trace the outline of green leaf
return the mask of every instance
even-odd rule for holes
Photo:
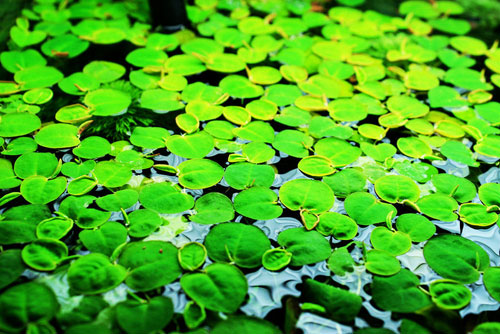
[[[149,291],[171,283],[181,274],[181,269],[177,257],[178,249],[170,243],[162,241],[145,241],[143,242],[132,242],[127,244],[120,255],[119,264],[130,270],[124,282],[131,288],[138,291]]]
[[[467,165],[473,167],[478,167],[480,163],[476,161],[471,150],[467,146],[460,142],[456,141],[450,141],[452,140],[446,142],[443,146],[440,147],[440,151],[443,156],[450,159]]]
[[[255,186],[262,187],[269,187],[273,184],[275,177],[275,170],[269,165],[259,165],[243,162],[229,165],[226,169],[224,175],[225,181],[233,188],[239,190]]]
[[[277,152],[266,144],[261,142],[251,142],[246,144],[242,148],[242,154],[247,160],[253,164],[265,163],[272,159]],[[269,173],[264,173],[267,175]]]
[[[496,183],[485,183],[479,187],[479,192],[478,192],[480,200],[487,206],[500,206],[500,202],[499,198],[500,194],[500,185]]]
[[[84,73],[80,72],[76,72],[68,76],[67,76],[58,83],[59,88],[63,91],[68,94],[75,95],[83,95],[90,91],[97,89],[99,87],[99,83],[94,77]]]
[[[408,201],[415,202],[420,196],[420,190],[414,181],[410,178],[406,176],[398,175],[387,175],[378,179],[375,183],[375,190],[380,198],[390,203],[403,203],[404,201]]]
[[[396,225],[398,230],[407,234],[413,242],[422,242],[427,240],[435,234],[436,230],[436,226],[425,217],[425,216],[417,214],[410,213],[406,213],[399,216],[396,220]]]
[[[460,67],[456,68],[453,68],[447,71],[444,77],[444,81],[448,82],[455,86],[469,90],[483,89],[488,90],[492,89],[492,86],[490,84],[486,83],[480,72],[467,68]]]
[[[197,158],[203,158],[213,150],[214,146],[214,141],[212,136],[205,132],[201,131],[193,134],[185,135],[174,135],[167,138],[166,145],[168,150],[177,155],[186,158],[190,159]]]
[[[330,256],[331,250],[329,242],[317,231],[307,231],[303,228],[291,228],[281,232],[278,236],[278,243],[289,252],[292,253],[292,259],[290,263],[293,266],[301,266],[316,263],[325,260]]]
[[[178,254],[178,258],[180,266],[185,270],[194,271],[202,266],[205,262],[207,255],[207,250],[204,245],[197,242],[189,242],[184,245],[179,249]]]
[[[365,266],[368,271],[376,275],[385,276],[391,276],[398,273],[401,269],[401,265],[398,259],[394,255],[382,250],[373,249],[366,253],[366,259]]]
[[[340,288],[336,287],[310,279],[306,279],[303,295],[307,301],[311,301],[324,307],[326,311],[326,315],[335,321],[348,322],[352,321],[358,314],[361,309],[362,304],[362,300],[360,296]]]
[[[120,209],[128,209],[138,201],[138,195],[137,191],[130,189],[123,189],[108,195],[97,198],[96,203],[99,207],[105,210],[110,211],[120,211]]]
[[[198,118],[193,115],[185,113],[186,114],[181,114],[177,116],[175,120],[178,127],[183,131],[187,133],[192,133],[198,130],[200,125]]]
[[[411,162],[408,160],[401,161],[396,161],[393,166],[393,167],[399,174],[407,176],[411,178],[420,183],[424,183],[430,180],[433,174],[438,174],[437,168],[429,164],[424,163],[420,162]]]
[[[52,239],[60,239],[64,237],[72,229],[73,225],[73,220],[67,218],[61,217],[52,217],[42,221],[37,225],[36,230],[36,234],[39,239],[43,239],[47,238]]]
[[[281,269],[287,266],[290,262],[292,258],[293,254],[284,249],[278,248],[270,249],[263,253],[262,258],[262,266],[266,269],[272,271],[276,271]]]
[[[430,105],[433,108],[447,107],[452,108],[457,108],[465,106],[468,104],[466,100],[462,98],[460,94],[454,88],[447,86],[439,86],[431,89],[428,93]]]
[[[157,113],[162,114],[181,109],[185,106],[180,100],[180,93],[168,91],[163,89],[152,89],[150,90],[145,90],[142,94],[140,100],[140,105],[142,108],[151,109]]]
[[[278,110],[277,105],[273,102],[262,99],[252,101],[245,106],[247,110],[251,115],[254,119],[265,120],[272,120],[275,116]]]
[[[239,98],[243,99],[248,98],[255,98],[260,96],[264,94],[264,89],[260,86],[252,83],[245,77],[238,75],[228,75],[223,78],[219,83],[219,87],[223,89],[224,92],[235,98]]]
[[[208,159],[192,159],[183,162],[177,167],[179,172],[178,174],[179,182],[183,187],[191,189],[203,189],[211,187],[217,184],[222,178],[224,174],[224,169],[217,163]]]
[[[134,145],[144,148],[152,149],[156,149],[165,147],[167,139],[170,135],[166,129],[159,127],[135,127],[130,138],[130,142]]]
[[[238,268],[228,264],[214,263],[205,268],[204,273],[194,273],[183,275],[180,280],[181,286],[185,293],[199,305],[210,310],[227,313],[233,313],[240,307],[244,300],[247,293],[248,285],[245,277]]]
[[[202,307],[194,302],[193,301],[189,301],[184,309],[183,315],[184,321],[185,322],[187,327],[191,329],[195,328],[199,326],[205,321],[206,317],[206,312],[204,307]]]
[[[338,197],[345,197],[352,193],[357,192],[362,192],[366,184],[366,177],[359,169],[355,168],[346,168],[330,176],[326,176],[321,180],[325,183],[333,190],[334,194]]]
[[[164,68],[171,74],[177,74],[185,76],[188,76],[200,73],[206,70],[206,69],[202,62],[197,58],[191,55],[179,54],[181,55],[175,55],[167,59],[166,64],[165,62]]]
[[[462,309],[470,303],[472,297],[472,293],[468,288],[461,284],[453,281],[447,280],[436,280],[431,283],[429,287],[429,291],[432,299],[435,304],[440,307],[446,309],[450,309],[455,310]]]
[[[190,220],[199,224],[213,224],[230,221],[234,218],[234,210],[232,201],[228,197],[221,193],[215,192],[204,194],[204,195],[197,199],[194,206],[195,214],[189,217]]]
[[[257,66],[248,70],[248,76],[251,82],[262,85],[272,85],[280,81],[282,78],[281,72],[272,67],[266,66]]]
[[[101,253],[111,257],[114,250],[120,245],[126,242],[127,238],[127,230],[122,224],[115,222],[106,222],[96,229],[83,230],[79,234],[79,239],[87,249],[93,253]]]
[[[120,187],[126,184],[130,180],[132,176],[132,172],[128,167],[123,164],[112,161],[102,161],[97,163],[94,169],[93,173],[97,179],[98,183],[106,187],[112,187],[110,188]]]
[[[379,162],[383,162],[389,158],[390,158],[396,154],[397,150],[394,145],[386,143],[382,143],[375,145],[366,142],[362,142],[360,145],[361,150],[368,156]]]
[[[35,235],[36,226],[32,224],[23,221],[11,220],[5,220],[0,222],[0,245],[6,245],[22,243],[27,243],[32,241],[36,239],[36,233]]]
[[[450,43],[454,48],[463,53],[477,56],[485,54],[487,51],[487,45],[482,41],[476,38],[467,36],[455,36],[450,39]]]
[[[331,117],[336,121],[348,122],[364,120],[367,116],[367,109],[365,105],[360,102],[353,99],[337,99],[332,101],[328,105],[328,110]]]
[[[160,330],[166,326],[171,321],[174,311],[172,302],[169,298],[162,296],[157,296],[145,303],[134,300],[129,300],[118,303],[115,308],[117,323],[127,334],[141,334],[152,333]]]
[[[489,267],[484,270],[483,277],[483,281],[488,292],[495,300],[500,301],[500,267]]]
[[[59,162],[54,154],[50,153],[41,153],[32,152],[21,155],[17,160],[14,165],[14,171],[18,177],[23,179],[27,178],[31,176],[38,175],[42,176],[49,177],[53,176],[56,171],[58,167]]]
[[[107,256],[97,253],[92,253],[81,257],[72,263],[68,270],[67,277],[69,286],[76,294],[99,294],[111,290],[120,284],[124,280],[127,275],[127,270],[120,265],[112,264]]]
[[[459,55],[456,51],[446,48],[439,51],[438,54],[439,60],[441,60],[444,64],[450,68],[458,68],[462,67],[466,68],[475,65],[476,61],[474,58],[463,55]]]
[[[276,218],[282,214],[283,210],[277,203],[278,196],[270,188],[260,187],[254,187],[241,191],[234,199],[234,207],[237,213],[249,218],[259,220],[268,220]]]
[[[6,147],[2,152],[3,155],[20,155],[25,153],[34,152],[36,149],[38,145],[36,143],[33,138],[27,137],[22,137],[18,138],[15,138],[8,143]]]
[[[166,183],[155,183],[144,186],[141,191],[139,197],[140,202],[145,208],[162,213],[179,213],[191,209],[194,205],[194,199],[189,195],[181,191],[177,185]]]
[[[108,83],[117,80],[125,74],[126,70],[122,65],[113,62],[103,61],[93,61],[84,66],[83,73],[91,76],[101,83]]]
[[[67,180],[63,177],[58,177],[52,180],[47,179],[46,177],[42,176],[35,175],[27,178],[22,182],[20,189],[23,197],[29,202],[33,204],[46,204],[51,202],[55,200],[63,193],[66,188]]]
[[[33,49],[27,49],[25,50],[5,51],[0,54],[0,61],[2,65],[8,72],[15,73],[20,70],[30,67],[37,66],[44,66],[48,63],[43,56],[37,51]]]
[[[50,271],[56,269],[58,265],[68,254],[68,248],[63,242],[51,239],[38,239],[23,248],[22,253],[23,261],[30,267],[40,271]]]
[[[73,149],[74,154],[81,158],[88,159],[95,159],[103,157],[111,152],[111,144],[104,138],[97,136],[90,136],[81,141],[79,146]]]
[[[267,85],[264,95],[266,99],[274,103],[280,107],[286,106],[294,103],[294,101],[302,95],[301,91],[298,87],[294,85],[280,84],[276,84],[268,86]]]
[[[244,268],[254,268],[261,265],[261,257],[270,247],[270,242],[262,231],[258,228],[254,226],[237,223],[223,223],[212,228],[206,237],[205,242],[209,257],[213,260],[219,262],[233,262],[237,265]]]
[[[480,140],[474,145],[474,149],[477,153],[490,157],[500,158],[500,150],[498,149],[500,142],[500,136],[491,135],[487,135],[489,136],[484,137]]]
[[[402,137],[397,140],[397,147],[403,154],[413,158],[417,158],[421,159],[426,158],[426,156],[432,155],[432,148],[428,144],[421,140],[415,137]]]
[[[346,166],[352,163],[358,159],[361,154],[361,150],[357,147],[351,145],[347,141],[331,137],[319,140],[314,146],[315,154],[323,156],[329,158],[332,163],[333,167],[341,167]]]
[[[319,217],[319,222],[316,228],[317,231],[324,235],[332,235],[335,239],[340,240],[351,240],[356,236],[358,231],[358,227],[355,221],[349,217],[336,212],[324,212]]]
[[[207,57],[205,61],[205,66],[206,64],[207,69],[218,72],[225,73],[233,73],[241,71],[245,68],[245,62],[241,58],[234,54],[227,53],[220,53],[216,54],[212,54]]]
[[[472,334],[494,334],[500,330],[500,322],[485,322],[481,324],[480,324],[473,329]]]
[[[9,285],[17,280],[22,274],[25,271],[26,267],[23,262],[21,256],[21,251],[17,249],[9,249],[11,250],[6,250],[0,253],[0,289],[3,289]]]
[[[460,205],[459,212],[460,219],[464,222],[470,225],[474,226],[483,227],[487,227],[493,225],[498,219],[498,214],[494,212],[489,212],[487,207],[483,205],[476,203],[465,203]]]
[[[405,233],[400,231],[392,231],[387,228],[383,226],[375,227],[370,236],[370,241],[375,249],[383,250],[395,256],[401,255],[409,251],[411,247],[411,240],[409,236]]]
[[[137,48],[127,54],[125,60],[129,63],[137,67],[160,66],[164,64],[168,57],[166,53],[162,51],[149,48]]]
[[[297,179],[286,182],[280,189],[279,192],[280,200],[285,206],[291,210],[305,210],[314,213],[319,213],[327,211],[333,206],[335,197],[330,187],[320,181],[305,179]]]
[[[43,322],[49,321],[55,316],[59,306],[55,293],[46,285],[34,282],[29,282],[14,286],[4,291],[0,296],[0,330],[9,333],[17,333],[25,330],[29,323]],[[18,301],[24,301],[21,303]]]
[[[53,91],[51,89],[47,88],[34,88],[27,91],[23,94],[23,101],[29,104],[37,104],[39,105],[44,104],[48,102],[52,99],[53,95]]]
[[[439,86],[439,79],[435,74],[430,71],[410,69],[405,75],[404,80],[405,86],[411,89],[423,91],[428,91]]]
[[[429,106],[421,102],[417,99],[413,97],[405,95],[396,95],[391,97],[387,101],[387,108],[394,114],[403,118],[416,118],[424,116],[429,112]]]
[[[313,176],[324,176],[332,174],[337,170],[332,166],[332,162],[326,157],[318,155],[314,155],[312,156],[308,156],[303,158],[299,161],[298,166],[299,170],[304,173]]]
[[[60,71],[53,67],[43,66],[34,66],[16,72],[14,76],[14,80],[20,85],[21,89],[26,90],[36,88],[50,87],[62,80],[64,76]]]
[[[135,210],[128,215],[129,224],[130,224],[128,232],[130,236],[138,238],[143,238],[148,236],[158,229],[158,227],[162,225],[163,221],[159,214],[154,211],[146,209],[138,209],[140,210]]]
[[[132,100],[129,94],[119,90],[106,88],[102,88],[88,92],[85,97],[83,101],[90,109],[91,114],[98,116],[111,116],[123,113],[130,105]]]
[[[30,133],[40,128],[41,124],[40,120],[37,116],[27,112],[15,112],[10,114],[1,115],[0,120],[0,136],[7,137],[16,137],[25,135]]]
[[[41,49],[44,54],[49,57],[73,58],[79,55],[85,51],[89,47],[90,43],[87,41],[81,39],[74,35],[70,34],[63,34],[55,37],[49,40],[42,44]]]
[[[97,163],[93,160],[89,160],[85,161],[80,164],[78,164],[74,162],[69,162],[62,164],[61,173],[66,176],[69,177],[73,178],[77,178],[84,175],[88,175],[94,168],[96,164]]]
[[[373,300],[378,307],[384,310],[402,313],[412,313],[422,309],[431,305],[431,300],[425,293],[418,288],[420,282],[417,276],[407,269],[402,268],[400,272],[392,276],[386,277],[378,276],[374,276],[372,285],[371,283]]]
[[[328,260],[328,266],[331,271],[336,275],[343,276],[348,272],[354,272],[355,263],[351,255],[347,249],[347,247],[341,247],[335,249],[332,253]]]
[[[349,195],[344,202],[345,209],[348,215],[361,225],[369,225],[384,222],[390,217],[394,217],[396,215],[397,211],[395,207],[389,204],[381,203],[371,194],[363,192],[356,192]]]
[[[264,334],[281,334],[282,332],[270,322],[265,320],[254,317],[240,315],[238,316],[232,316],[225,320],[218,322],[211,331],[212,334],[229,334],[233,333],[246,334],[251,334],[255,333]]]
[[[455,220],[459,217],[453,212],[458,209],[458,204],[455,199],[450,196],[445,195],[437,193],[436,194],[432,194],[421,197],[416,203],[417,206],[422,213],[432,218],[447,222],[450,222]]]
[[[466,284],[476,282],[479,278],[479,272],[487,268],[490,260],[488,254],[478,245],[472,241],[457,235],[446,234],[434,237],[426,243],[423,253],[426,261],[433,270],[443,277],[451,279]]]
[[[56,124],[51,124],[43,127],[35,136],[35,140],[38,145],[45,147],[54,149],[67,148],[76,146],[80,143],[78,129],[76,126],[68,124],[62,124],[58,123]]]

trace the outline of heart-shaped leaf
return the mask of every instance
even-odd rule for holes
[[[236,212],[252,219],[261,220],[267,220],[277,218],[282,214],[283,210],[277,203],[278,196],[271,189],[263,187],[254,187],[241,191],[234,199],[234,207]]]
[[[29,202],[33,204],[46,204],[51,202],[55,200],[63,193],[66,188],[67,180],[63,177],[58,177],[52,180],[50,180],[43,176],[38,175],[34,175],[27,178],[22,182],[20,189],[23,197]]]
[[[401,203],[405,201],[409,201],[414,202],[419,199],[420,194],[420,190],[414,181],[410,178],[406,176],[398,175],[387,175],[380,178],[375,182],[375,189],[379,197],[384,200],[390,203]]]
[[[144,303],[134,300],[129,300],[116,304],[116,319],[120,327],[128,334],[141,334],[152,333],[165,327],[171,320],[174,312],[172,302],[168,297],[158,296],[151,299],[148,303]]]
[[[280,189],[279,193],[281,202],[288,208],[292,210],[306,210],[315,213],[320,213],[329,210],[333,205],[335,197],[330,187],[320,181],[305,179],[297,179],[286,182]]]
[[[293,266],[299,266],[316,263],[326,259],[331,254],[331,248],[326,238],[316,231],[307,231],[303,228],[291,228],[281,232],[278,236],[278,243],[289,252],[292,253],[292,259],[290,263]]]
[[[384,222],[388,219],[396,215],[397,211],[395,207],[389,204],[381,203],[371,194],[363,192],[356,192],[349,195],[344,202],[345,211],[346,210],[348,215],[361,225],[369,225]]]
[[[229,198],[223,194],[216,192],[211,192],[200,197],[195,203],[194,209],[196,213],[188,218],[192,221],[201,224],[212,224],[224,222],[232,220],[234,217],[234,211],[233,204]]]
[[[133,242],[126,245],[121,254],[118,263],[129,270],[125,283],[131,288],[138,291],[148,291],[168,284],[174,281],[181,273],[181,269],[178,262],[177,255],[178,249],[169,242],[157,241],[146,241],[142,242]]]
[[[232,313],[236,311],[243,302],[247,292],[248,284],[244,275],[235,267],[231,265],[215,263],[208,266],[203,273],[195,273],[183,275],[180,280],[182,288],[186,294],[198,304],[210,310],[228,313]]]
[[[79,238],[85,247],[90,251],[94,253],[101,253],[110,256],[118,246],[126,242],[127,234],[126,228],[118,222],[107,222],[99,227],[98,229],[88,230],[84,230],[79,233]]]
[[[381,226],[375,228],[372,232],[370,236],[370,241],[375,249],[383,250],[395,256],[405,254],[411,247],[411,239],[406,233],[398,231],[392,231],[385,227]]]
[[[426,294],[418,288],[419,280],[417,276],[407,269],[401,269],[400,272],[392,276],[387,277],[379,276],[374,276],[372,286],[372,294],[375,304],[382,309],[402,313],[409,313],[417,311],[430,305],[431,301],[427,294]]]
[[[81,257],[72,263],[67,274],[69,287],[75,292],[81,294],[99,294],[111,290],[120,284],[125,278],[127,274],[126,269],[119,265],[113,264],[109,261],[108,257],[102,254],[94,253],[96,254],[89,254]]]
[[[160,213],[179,213],[188,210],[194,206],[194,199],[189,195],[181,191],[177,185],[166,183],[154,183],[146,186],[142,189],[139,195],[139,200],[144,207]]]
[[[423,253],[426,261],[433,270],[443,277],[455,280],[464,283],[472,283],[478,280],[480,271],[484,270],[489,264],[489,256],[481,247],[472,241],[457,235],[446,234],[434,237],[426,243]]]
[[[233,262],[240,267],[249,268],[254,268],[261,265],[261,257],[270,247],[270,242],[262,231],[258,228],[254,226],[237,223],[224,223],[213,227],[207,235],[205,239],[205,244],[207,248],[208,254],[211,259],[218,262]]]

